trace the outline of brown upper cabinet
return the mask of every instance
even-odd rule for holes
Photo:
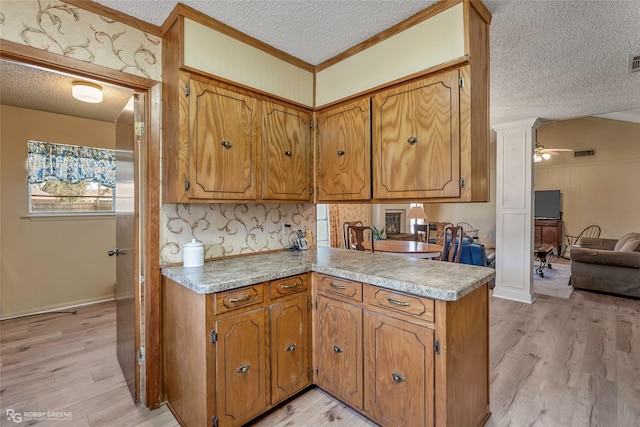
[[[373,98],[373,163],[374,197],[378,199],[410,198],[419,199],[437,197],[460,197],[460,146],[459,123],[459,70],[451,70],[422,78],[418,81],[380,92]]]
[[[164,202],[187,203],[271,200],[284,201],[308,201],[312,200],[311,114],[309,109],[291,107],[269,101],[243,89],[223,84],[191,73],[180,72],[179,105],[177,109],[166,108],[165,122],[170,129],[177,122],[176,139],[168,138],[164,148]]]
[[[256,178],[260,135],[260,103],[256,98],[221,88],[201,80],[190,78],[187,86],[188,106],[188,136],[189,177],[186,189],[190,199],[221,200],[233,199],[240,200],[251,200],[257,198],[258,182]]]
[[[318,161],[317,178],[317,201],[360,200],[369,200],[371,196],[371,149],[370,100],[368,97],[348,104],[320,112],[318,118],[317,142],[318,146],[317,155]]]
[[[289,200],[310,201],[312,197],[311,136],[311,115],[309,110],[293,108],[267,101],[263,101],[263,175],[262,198],[266,200]]]
[[[490,13],[480,1],[440,1],[415,16],[315,67],[236,31],[180,3],[163,28],[163,203],[249,202],[311,202],[369,201],[484,202],[489,200],[489,40]],[[438,43],[414,43],[418,40],[438,40]]]

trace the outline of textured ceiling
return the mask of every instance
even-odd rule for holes
[[[547,120],[557,120],[640,108],[640,73],[628,75],[626,71],[628,54],[640,54],[640,0],[485,0],[493,16],[490,32],[491,66],[490,97],[490,120],[492,125],[518,120],[538,117]],[[185,0],[184,3],[236,29],[314,65],[322,62],[399,22],[434,3],[428,0]],[[173,0],[98,0],[97,2],[150,23],[161,25],[177,2]]]
[[[100,83],[103,90],[103,103],[93,104],[79,101],[71,96],[72,82],[85,80],[68,75],[51,72],[41,69],[1,60],[0,65],[0,104],[37,110],[100,121],[114,122],[134,93],[126,89],[119,88]]]

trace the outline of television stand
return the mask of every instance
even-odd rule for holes
[[[542,245],[551,245],[557,249],[557,256],[560,256],[561,252],[562,238],[562,220],[558,219],[534,219],[534,246],[539,247]]]

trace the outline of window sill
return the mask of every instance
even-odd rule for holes
[[[103,213],[34,213],[23,215],[19,219],[26,219],[32,221],[52,221],[85,220],[94,220],[115,219],[116,215],[115,212],[107,212]]]

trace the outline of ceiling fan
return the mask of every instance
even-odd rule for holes
[[[534,162],[541,162],[542,160],[546,160],[550,159],[551,155],[554,155],[560,152],[573,152],[573,149],[557,148],[543,148],[545,147],[537,142],[536,143],[534,154]]]

